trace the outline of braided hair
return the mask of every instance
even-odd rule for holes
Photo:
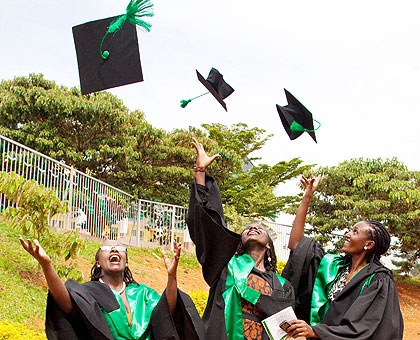
[[[368,220],[363,221],[368,224],[369,228],[369,239],[375,242],[375,246],[373,250],[369,255],[369,262],[379,262],[381,255],[385,254],[389,250],[391,238],[389,233],[386,229],[383,224],[377,221],[368,219]]]
[[[99,279],[103,276],[102,273],[102,269],[96,265],[99,259],[99,255],[100,249],[97,250],[95,257],[95,264],[92,266],[91,271],[91,281],[99,281]],[[131,283],[133,283],[139,285],[135,280],[130,269],[129,269],[127,265],[124,270],[124,275],[123,280],[126,284],[127,285]],[[128,256],[126,251],[126,258],[128,264]]]
[[[277,258],[275,252],[274,245],[273,241],[267,231],[268,243],[269,247],[270,246],[265,252],[264,259],[264,267],[266,271],[271,271],[275,273],[277,272]],[[236,252],[238,255],[242,255],[246,253],[246,251],[243,244],[241,239],[241,241]],[[247,225],[244,230],[249,227],[252,226],[259,226],[264,227],[259,223],[252,223],[248,225]]]

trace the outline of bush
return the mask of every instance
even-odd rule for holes
[[[5,217],[10,225],[21,234],[24,238],[28,237],[37,238],[46,252],[54,262],[57,272],[61,277],[68,278],[72,278],[77,281],[81,281],[81,274],[78,270],[76,264],[62,263],[70,259],[75,257],[79,252],[81,245],[78,232],[72,231],[61,231],[57,233],[52,230],[49,225],[49,218],[57,214],[62,214],[68,212],[68,202],[60,200],[57,195],[53,190],[47,188],[33,180],[28,180],[21,176],[13,172],[0,172],[0,193],[5,194],[6,198],[16,206],[10,206],[2,213]]]
[[[279,274],[281,274],[286,264],[286,262],[284,261],[278,261],[276,265],[278,275]]]
[[[200,316],[201,317],[202,317],[206,306],[209,295],[209,293],[201,290],[197,290],[199,291],[195,291],[189,292],[189,295],[193,301],[198,312]]]
[[[16,323],[12,323],[1,319],[0,324],[0,340],[46,340],[46,336],[28,329],[22,324]]]

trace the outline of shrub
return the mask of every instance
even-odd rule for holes
[[[22,324],[9,322],[4,320],[0,320],[0,340],[46,340],[46,336],[44,335],[28,329]]]
[[[197,290],[199,291],[195,291],[189,292],[189,295],[193,301],[200,316],[201,317],[202,317],[206,306],[209,295],[209,293],[201,290]]]
[[[282,261],[278,261],[276,265],[278,275],[279,274],[281,274],[286,264],[286,262]]]
[[[24,237],[28,237],[37,238],[46,252],[54,261],[57,272],[61,277],[68,278],[72,278],[78,281],[81,281],[81,274],[77,269],[77,264],[62,263],[76,256],[80,250],[81,244],[77,231],[67,231],[56,233],[51,230],[49,224],[49,218],[57,214],[67,213],[68,209],[68,203],[59,199],[54,191],[43,186],[32,180],[28,180],[21,176],[13,172],[0,172],[0,193],[5,194],[6,198],[16,206],[9,206],[3,213],[10,225]]]

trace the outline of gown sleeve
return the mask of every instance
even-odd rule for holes
[[[311,238],[304,236],[300,241],[295,250],[291,252],[288,260],[282,274],[283,277],[290,281],[295,293],[296,303],[295,313],[298,318],[304,320],[309,324],[310,322],[310,309],[312,296],[312,292],[317,271],[320,263],[325,253],[322,246]]]
[[[345,313],[339,325],[329,326],[322,323],[312,327],[322,340],[344,340],[349,339],[368,340],[401,340],[403,332],[403,322],[398,300],[398,297],[394,281],[388,273],[376,273],[369,286],[365,288],[349,309]]]
[[[199,185],[194,182],[192,185],[187,219],[187,223],[190,235],[195,245],[198,260],[202,266],[203,276],[209,286],[212,286],[237,250],[242,235],[234,233],[227,228],[224,218],[220,191],[214,179],[207,176],[205,186]]]
[[[180,290],[178,288],[178,293],[176,309],[172,316],[170,312],[166,296],[166,289],[163,293],[158,303],[154,309],[151,316],[150,324],[153,340],[164,340],[168,339],[179,340],[205,340],[205,336],[204,325],[197,311],[193,302],[189,296]]]
[[[88,282],[83,285],[79,284],[72,280],[68,280],[65,285],[74,303],[76,310],[75,315],[66,314],[59,308],[51,294],[48,294],[46,316],[46,335],[49,340],[80,340],[88,338],[94,340],[113,340],[113,337],[97,301],[103,301],[102,306],[106,311],[111,311],[119,308],[119,305],[110,289],[105,285],[95,282]]]

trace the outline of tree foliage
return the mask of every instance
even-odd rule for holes
[[[371,219],[381,221],[393,236],[397,236],[399,241],[396,247],[403,253],[414,252],[415,256],[414,260],[420,256],[420,172],[408,171],[405,165],[394,158],[385,160],[380,159],[366,159],[361,158],[343,162],[337,166],[320,168],[318,172],[323,174],[323,178],[317,192],[312,200],[308,220],[313,227],[320,240],[325,242],[331,239],[331,235],[335,232],[345,230],[357,222],[366,219]]]
[[[265,130],[255,127],[251,128],[241,122],[230,127],[217,123],[203,124],[201,129],[191,127],[168,132],[149,125],[141,111],[129,111],[117,97],[105,91],[83,96],[77,88],[67,88],[45,79],[42,75],[30,74],[29,77],[20,77],[0,83],[0,134],[10,138],[108,183],[141,198],[157,200],[173,204],[186,205],[189,198],[189,188],[192,181],[195,152],[191,144],[192,136],[198,138],[209,154],[218,153],[222,155],[208,170],[217,180],[221,188],[224,204],[232,205],[237,214],[254,218],[264,216],[273,217],[293,201],[293,197],[281,197],[273,191],[278,184],[299,174],[308,167],[302,167],[299,159],[278,163],[273,166],[262,164],[255,166],[248,172],[243,169],[257,159],[257,153],[272,135],[265,135]]]
[[[70,259],[74,259],[80,250],[81,244],[78,232],[71,230],[60,233],[54,233],[49,224],[50,218],[59,215],[63,216],[68,210],[68,202],[60,200],[54,191],[44,187],[33,180],[27,180],[13,172],[0,172],[0,194],[4,194],[7,199],[13,204],[8,207],[2,212],[2,216],[7,220],[10,226],[16,230],[24,237],[29,237],[33,239],[38,239],[46,251],[54,260],[54,265],[57,271],[60,276],[80,280],[82,277],[76,263],[64,263]]]

